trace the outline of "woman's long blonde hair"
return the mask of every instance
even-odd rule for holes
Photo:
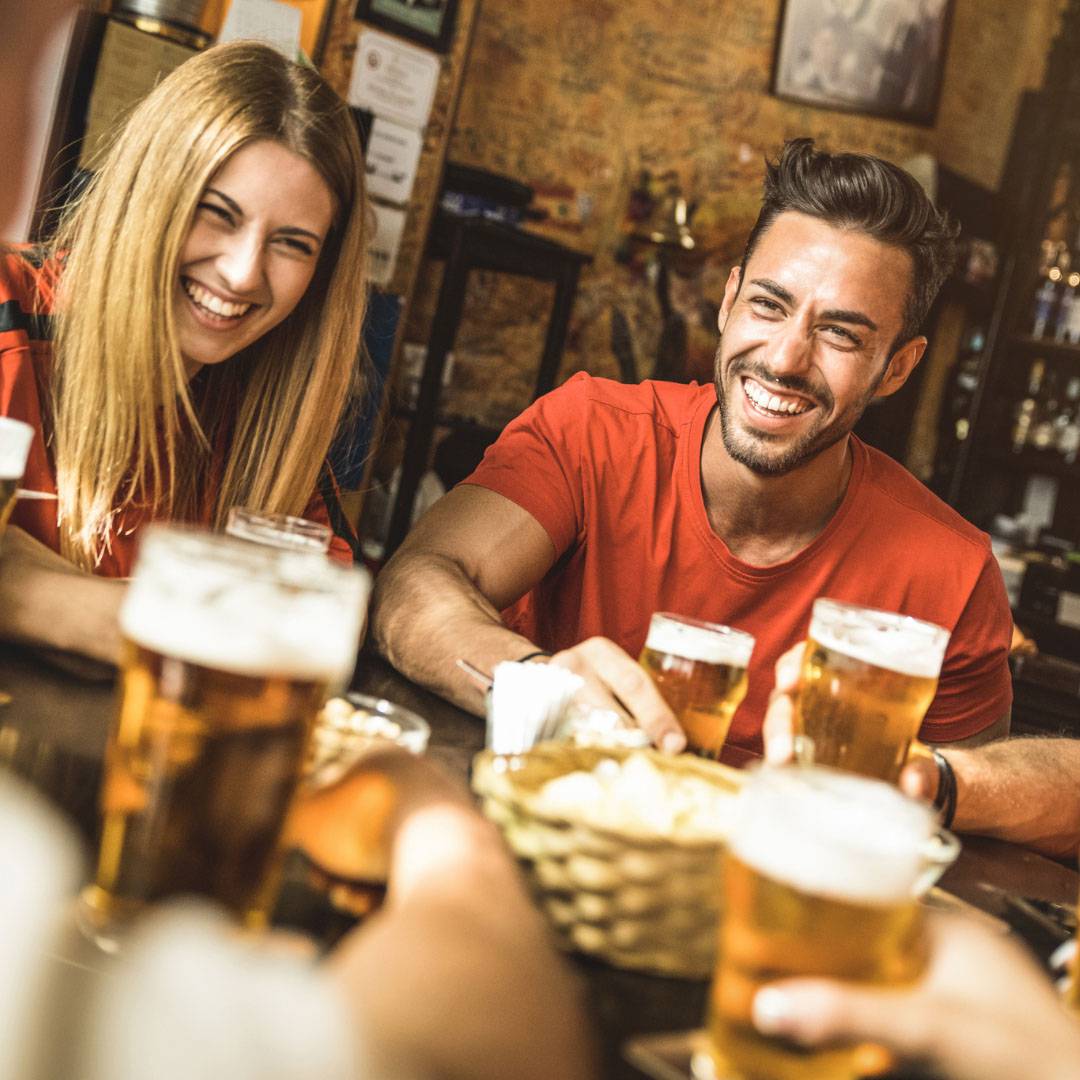
[[[55,367],[52,378],[52,447],[56,469],[62,554],[85,569],[94,567],[107,545],[117,514],[136,504],[150,506],[154,516],[222,525],[229,507],[240,504],[299,515],[310,501],[340,419],[366,385],[360,340],[366,299],[364,165],[354,122],[346,105],[315,71],[292,63],[267,46],[244,41],[209,49],[172,72],[135,110],[103,158],[85,194],[64,217],[54,247],[65,260],[57,306]],[[236,356],[199,374],[199,393],[189,391],[175,325],[174,300],[180,255],[206,184],[231,154],[255,140],[274,140],[309,161],[324,178],[335,199],[336,215],[310,285],[291,316]],[[224,462],[211,452],[233,427]]]

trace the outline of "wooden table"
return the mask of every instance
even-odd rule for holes
[[[0,647],[0,688],[12,694],[12,702],[0,709],[0,759],[29,779],[69,815],[89,842],[93,843],[100,766],[112,713],[114,692],[111,680],[89,681],[61,671],[22,649]],[[641,1074],[622,1059],[621,1048],[627,1037],[650,1032],[686,1030],[701,1024],[707,987],[704,982],[661,978],[621,971],[582,957],[572,961],[585,978],[604,1053],[604,1076],[616,1080],[639,1078]],[[967,902],[1016,926],[1035,950],[1045,952],[1047,943],[1016,909],[1012,897],[1024,897],[1070,907],[1076,904],[1080,880],[1075,870],[1016,846],[979,838],[969,838],[958,861],[941,882],[944,887]],[[354,685],[355,690],[389,699],[423,715],[433,727],[429,755],[453,773],[465,778],[473,755],[483,746],[483,723],[408,681],[379,659],[363,657]]]

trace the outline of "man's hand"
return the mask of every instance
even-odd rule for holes
[[[795,711],[806,642],[800,642],[782,655],[775,667],[775,685],[771,695],[763,726],[765,760],[772,764],[781,764],[794,758],[794,737]],[[924,744],[915,743],[899,779],[899,787],[910,797],[931,801],[936,796],[938,781],[937,767]]]
[[[953,1080],[1018,1080],[1035,1072],[1044,1080],[1080,1076],[1080,1028],[1060,1003],[1050,983],[1016,944],[973,922],[941,915],[930,922],[932,947],[930,967],[920,982],[908,989],[871,989],[829,980],[804,979],[780,981],[759,991],[754,1002],[754,1024],[763,1034],[780,1036],[808,1047],[838,1041],[879,1043],[907,1060],[920,1060]]]
[[[686,737],[652,680],[640,665],[613,642],[605,638],[594,637],[554,655],[551,662],[574,672],[585,679],[586,685],[578,694],[578,699],[591,706],[624,713],[648,735],[652,743],[665,752],[676,753],[686,748]]]

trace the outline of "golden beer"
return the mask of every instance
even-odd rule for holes
[[[102,832],[94,884],[84,891],[80,913],[83,927],[107,948],[127,921],[148,904],[181,894],[199,895],[219,902],[249,927],[264,925],[276,891],[280,837],[303,769],[314,718],[326,695],[349,677],[355,658],[369,578],[362,570],[340,567],[320,557],[291,555],[192,530],[160,527],[147,531],[120,618],[125,640],[118,714],[107,750],[101,799]]]
[[[949,635],[945,629],[905,616],[820,599],[815,602],[805,654],[795,716],[795,733],[809,738],[814,762],[895,783],[935,694]]]
[[[718,757],[728,733],[734,713],[747,692],[747,670],[754,643],[752,635],[724,626],[664,613],[653,614],[648,636],[638,662],[650,676],[686,734],[689,749],[707,757]]]
[[[883,784],[815,767],[760,771],[747,786],[724,865],[723,898],[715,977],[710,996],[708,1031],[715,1072],[722,1077],[730,1067],[746,1080],[855,1080],[867,1048],[845,1046],[813,1051],[758,1033],[751,1020],[754,997],[763,986],[780,979],[801,976],[825,977],[891,987],[916,980],[926,963],[923,915],[915,895],[926,879],[926,850],[933,832],[932,812]]]

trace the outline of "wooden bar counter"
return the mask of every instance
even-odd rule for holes
[[[11,702],[0,708],[0,761],[32,782],[72,818],[90,846],[93,842],[100,769],[114,702],[112,679],[104,671],[91,679],[65,671],[26,650],[7,645],[0,647],[0,689],[11,695]],[[1038,919],[1050,904],[1074,908],[1080,883],[1076,870],[1018,847],[986,839],[968,838],[958,861],[941,882],[947,892],[1015,927],[1037,952],[1046,954],[1052,941]],[[610,1078],[633,1078],[643,1075],[624,1060],[621,1049],[628,1038],[652,1032],[681,1031],[701,1025],[708,985],[704,982],[662,978],[623,971],[577,956],[571,961],[587,983],[594,1019],[603,1047],[603,1076]],[[394,701],[426,717],[433,729],[428,755],[457,776],[467,777],[472,757],[484,744],[483,722],[410,683],[378,658],[363,657],[352,689]]]

